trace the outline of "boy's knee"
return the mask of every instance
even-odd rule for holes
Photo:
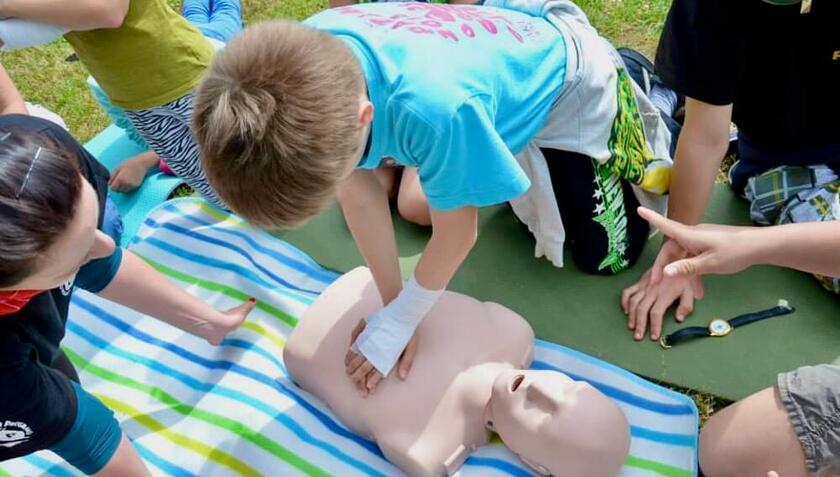
[[[629,241],[624,247],[623,253],[609,250],[605,244],[583,238],[575,241],[571,246],[572,258],[579,269],[588,274],[607,276],[617,274],[633,267],[640,257],[644,244],[644,239],[640,241],[635,239]]]
[[[614,273],[609,266],[603,266],[605,254],[596,253],[586,247],[576,246],[572,245],[572,257],[577,267],[582,271],[588,274],[597,275],[612,275]]]
[[[401,217],[407,221],[418,225],[425,226],[431,225],[431,216],[428,204],[424,200],[420,200],[412,195],[401,194],[398,195],[397,204],[398,211]]]

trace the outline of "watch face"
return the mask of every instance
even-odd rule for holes
[[[731,332],[732,328],[730,324],[726,321],[721,319],[717,319],[712,321],[709,325],[709,329],[710,335],[718,337],[725,336]]]

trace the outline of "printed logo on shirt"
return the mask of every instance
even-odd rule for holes
[[[365,21],[369,27],[406,31],[419,35],[436,35],[458,43],[461,39],[473,39],[481,31],[491,35],[506,35],[523,44],[526,38],[538,37],[541,33],[529,22],[513,20],[496,9],[475,6],[430,4],[414,2],[392,4],[395,9],[400,9],[401,13],[390,15],[374,13],[370,10],[351,6],[334,9],[340,13],[354,16]]]
[[[30,440],[33,432],[29,426],[22,422],[6,421],[0,427],[0,447],[11,448],[26,442]]]
[[[67,296],[72,292],[74,285],[75,277],[71,279],[71,280],[64,284],[60,286],[60,290],[63,296]]]

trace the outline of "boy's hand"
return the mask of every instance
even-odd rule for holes
[[[695,300],[702,299],[704,292],[702,282],[699,277],[664,277],[659,283],[654,284],[652,279],[653,269],[646,272],[636,284],[622,291],[621,302],[622,308],[628,319],[628,328],[634,332],[634,339],[638,341],[643,339],[648,332],[653,341],[660,339],[664,315],[674,302],[679,301],[676,313],[676,320],[681,323],[693,310]]]
[[[374,393],[377,386],[383,378],[382,374],[374,368],[372,364],[360,354],[355,353],[351,348],[347,353],[345,359],[346,370],[361,392],[363,397],[367,396]],[[417,336],[414,334],[400,357],[398,373],[401,379],[406,379],[415,358],[417,349]],[[359,324],[356,326],[351,334],[351,346],[366,327],[366,320],[360,320]]]

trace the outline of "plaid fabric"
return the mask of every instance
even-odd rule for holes
[[[791,198],[801,193],[806,193],[838,179],[833,170],[823,165],[805,167],[793,166],[781,166],[749,179],[745,192],[746,199],[751,203],[750,211],[752,220],[759,224],[770,225],[778,222],[780,215],[788,202]]]
[[[798,223],[835,220],[840,220],[840,178],[828,167],[820,165],[807,167],[785,166],[776,168],[749,179],[745,194],[751,205],[750,210],[752,219],[759,224],[775,224]],[[840,278],[814,275],[822,286],[833,293],[840,294]]]

